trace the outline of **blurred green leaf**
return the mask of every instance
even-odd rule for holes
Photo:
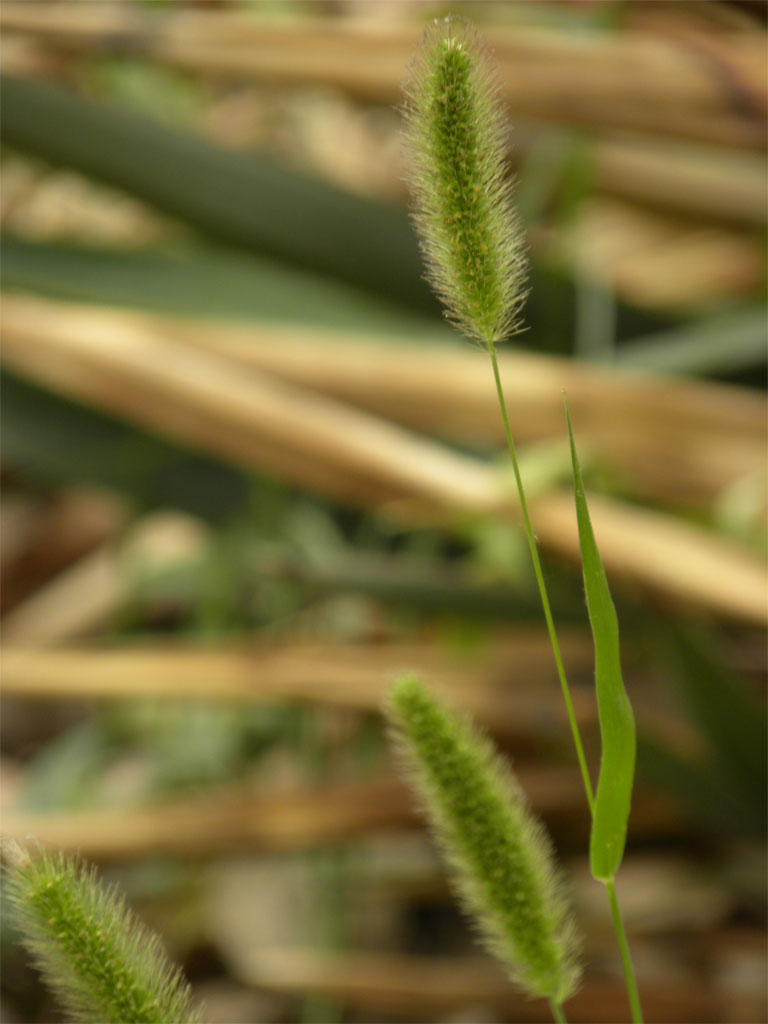
[[[0,131],[6,143],[50,163],[67,166],[137,196],[217,240],[251,250],[253,263],[222,253],[197,276],[193,259],[183,257],[171,265],[150,253],[104,255],[94,250],[68,251],[73,268],[30,266],[31,251],[10,250],[6,260],[7,283],[62,296],[236,317],[273,317],[360,329],[375,322],[379,333],[394,330],[424,339],[435,330],[445,339],[459,336],[440,325],[438,304],[422,280],[422,264],[406,211],[350,194],[257,155],[226,150],[196,136],[175,131],[155,119],[88,101],[52,85],[4,76],[0,96]],[[519,338],[520,345],[545,351],[568,352],[572,348],[573,286],[559,269],[534,268],[525,322],[533,329]],[[655,327],[658,320],[620,309],[617,329],[619,336]],[[132,279],[137,260],[146,263],[142,281]],[[422,313],[409,322],[404,310]],[[373,294],[381,298],[380,304],[368,305]]]
[[[139,249],[128,250],[62,242],[34,242],[7,234],[0,238],[4,288],[28,291],[57,298],[231,320],[273,322],[288,325],[307,325],[352,333],[362,342],[370,335],[410,338],[422,343],[465,345],[460,335],[441,320],[402,307],[331,279],[257,256],[213,246]],[[526,309],[526,319],[532,329],[518,337],[519,345],[542,351],[570,351],[573,331],[573,286],[559,274],[536,268],[532,272],[533,290]],[[636,314],[628,326],[635,330]]]
[[[20,471],[30,481],[44,486],[88,482],[120,490],[144,508],[177,507],[215,523],[232,525],[233,517],[247,514],[249,527],[235,561],[244,578],[236,585],[266,585],[280,579],[311,598],[347,593],[366,594],[388,604],[441,614],[470,616],[473,620],[531,618],[538,607],[530,593],[496,583],[478,582],[476,564],[445,564],[442,549],[430,557],[344,549],[322,564],[297,548],[293,519],[287,512],[296,500],[294,491],[265,478],[253,477],[216,460],[205,458],[30,384],[6,371],[0,377],[3,455],[6,465]],[[559,612],[572,620],[568,595],[564,592]],[[271,536],[280,543],[265,546],[264,539]],[[252,542],[258,543],[253,556],[247,551]],[[195,589],[195,577],[184,578]]]
[[[216,461],[196,454],[39,388],[5,371],[0,376],[0,399],[2,407],[2,449],[5,464],[21,472],[31,482],[47,485],[94,483],[119,490],[146,507],[177,507],[214,521],[226,518],[248,499],[249,475]]]
[[[122,702],[99,709],[87,720],[58,735],[27,763],[21,806],[34,813],[58,809],[75,810],[104,802],[103,783],[111,770],[141,753],[146,771],[127,788],[126,796],[130,802],[138,795],[151,797],[225,781],[239,776],[276,743],[283,741],[293,728],[295,710],[288,705],[242,706],[203,703],[179,704],[173,702],[142,700]],[[114,796],[108,788],[106,800]]]
[[[732,839],[739,836],[758,836],[763,839],[765,833],[765,813],[755,813],[755,804],[724,777],[717,767],[684,757],[656,738],[642,733],[638,738],[638,771],[658,792],[675,801],[688,818],[704,832],[714,837]]]
[[[83,56],[78,70],[89,92],[98,97],[105,96],[135,110],[161,119],[166,123],[192,126],[196,118],[201,115],[205,98],[209,90],[209,83],[197,76],[164,66],[153,61],[130,55],[119,55],[112,52],[96,53],[92,52]]]
[[[228,151],[198,136],[173,130],[154,119],[116,107],[98,104],[46,83],[3,75],[0,96],[0,130],[5,143],[55,164],[67,166],[128,192],[216,238],[324,274],[417,309],[436,311],[436,305],[421,277],[421,259],[404,210],[377,204],[296,172],[261,155]]]
[[[115,753],[116,739],[104,716],[97,714],[60,734],[43,748],[26,766],[21,801],[23,808],[33,812],[80,808],[92,803],[104,770]]]
[[[650,372],[698,374],[729,373],[764,365],[768,348],[768,312],[764,304],[753,304],[716,314],[667,330],[660,331],[626,342],[611,353],[617,365]]]
[[[52,297],[105,304],[113,304],[224,319],[271,321],[347,331],[416,337],[450,339],[451,332],[436,320],[410,312],[337,281],[261,257],[214,248],[169,251],[109,249],[68,243],[37,243],[6,235],[0,241],[4,288],[31,291]]]
[[[702,630],[670,619],[657,623],[656,638],[661,642],[665,665],[672,667],[672,677],[691,717],[699,728],[711,752],[714,763],[733,789],[749,800],[759,820],[765,821],[768,798],[768,781],[765,768],[768,743],[768,723],[763,703],[755,697],[751,697],[724,665],[711,639]]]

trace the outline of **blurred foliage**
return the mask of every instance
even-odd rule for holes
[[[110,109],[49,85],[5,76],[1,92],[2,138],[12,146],[57,164],[71,167],[109,184],[120,187],[225,242],[243,246],[376,293],[384,288],[393,299],[416,309],[434,309],[434,302],[420,276],[418,248],[405,217],[275,164],[265,156],[227,151],[193,134],[183,134],[146,117],[115,107]]]
[[[671,700],[694,730],[697,749],[681,751],[670,738],[641,729],[638,736],[638,769],[643,778],[675,801],[697,833],[715,841],[735,842],[740,836],[762,841],[768,822],[768,782],[764,768],[768,754],[768,720],[760,687],[731,666],[733,641],[724,628],[689,620],[685,615],[668,618],[644,608],[633,632],[637,653],[662,680]]]
[[[183,508],[207,519],[220,520],[241,506],[247,495],[247,476],[242,472],[206,457],[183,450],[169,442],[46,391],[5,371],[0,382],[3,411],[3,445],[6,459],[19,473],[37,486],[74,484],[79,482],[100,484],[130,495],[139,508],[171,506]]]
[[[275,321],[365,333],[382,333],[444,340],[451,337],[438,320],[412,313],[338,281],[260,256],[210,247],[189,249],[129,251],[63,243],[47,244],[6,236],[1,243],[5,286],[59,298],[128,306],[227,319]]]
[[[726,822],[730,833],[764,836],[768,820],[768,781],[764,769],[768,752],[768,724],[764,703],[737,680],[725,664],[716,642],[701,628],[681,622],[659,620],[654,631],[659,657],[677,690],[680,702],[704,741],[704,750],[698,761],[673,760],[674,754],[655,764],[651,757],[646,758],[649,769],[658,778],[665,778],[664,765],[669,764],[670,776],[664,787],[676,795],[714,835]]]

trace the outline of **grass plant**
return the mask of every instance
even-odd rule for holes
[[[415,221],[430,280],[446,307],[446,314],[467,336],[488,350],[517,487],[524,526],[591,816],[590,862],[593,876],[605,885],[618,941],[633,1021],[642,1021],[642,1012],[614,880],[624,850],[634,773],[636,739],[633,714],[621,677],[617,618],[590,522],[573,434],[566,404],[579,535],[588,608],[594,638],[596,684],[602,743],[601,769],[596,795],[593,789],[562,658],[510,426],[495,347],[517,327],[524,297],[524,243],[519,230],[505,158],[505,117],[487,57],[472,25],[449,18],[431,24],[413,61],[406,91],[406,144]],[[483,930],[490,933],[508,898],[518,905],[531,896],[532,882],[524,870],[512,875],[504,894],[488,885],[488,878],[505,872],[501,861],[494,867],[492,857],[501,844],[482,843],[483,857],[465,858],[482,832],[474,821],[474,806],[457,800],[463,784],[455,771],[437,773],[438,760],[456,744],[439,711],[430,711],[432,722],[426,737],[411,720],[407,742],[427,810],[447,849],[449,861],[458,865],[461,892],[483,891],[488,899],[468,901]],[[413,701],[419,692],[413,683],[400,683],[394,690],[395,721],[401,722],[408,695]],[[538,925],[530,915],[515,921],[522,934],[517,943],[535,942]],[[549,996],[556,1020],[563,1019],[560,1001],[540,988],[538,993]],[[455,806],[448,791],[453,785],[458,790]],[[514,835],[516,826],[508,820],[506,830]]]
[[[594,790],[574,710],[505,401],[496,347],[519,328],[526,294],[526,251],[506,164],[506,121],[483,45],[469,23],[448,19],[430,25],[413,63],[407,91],[405,143],[410,165],[414,215],[429,279],[456,327],[488,353],[518,493],[522,518],[591,818],[590,861],[593,876],[605,886],[619,945],[633,1021],[642,1021],[642,1011],[614,881],[623,856],[634,779],[635,731],[633,714],[621,677],[618,623],[590,520],[572,427],[566,405],[580,546],[588,611],[594,637],[596,688],[602,743],[600,775]],[[413,781],[452,867],[457,890],[486,940],[527,994],[548,1000],[555,1020],[565,1020],[564,1004],[578,986],[575,930],[561,889],[549,840],[532,815],[510,770],[469,722],[452,714],[414,677],[405,677],[393,687],[387,709]],[[82,864],[60,855],[8,846],[10,894],[26,942],[55,991],[77,1020],[193,1022],[200,1019],[184,980],[113,890],[104,889]],[[145,188],[146,195],[177,214],[189,213],[205,228],[216,212],[222,218],[217,234],[240,244],[257,239],[282,255],[283,235],[273,239],[277,218],[241,220],[241,209],[198,209],[195,188],[179,198],[163,178],[163,190]],[[376,260],[345,243],[330,263],[341,280],[368,288],[382,276]],[[73,152],[72,131],[54,136],[61,157],[107,179],[122,178],[124,165],[91,161],[89,149]],[[417,311],[425,307],[406,260],[397,283],[402,298]],[[11,98],[32,105],[54,102],[46,89],[10,82]],[[313,247],[323,232],[312,222],[297,249],[309,265],[328,256]],[[363,219],[357,236],[380,240],[388,220]],[[324,191],[327,216],[338,220],[342,209],[331,190]],[[170,166],[191,152],[177,140],[166,150]],[[34,119],[18,118],[13,132],[23,142]],[[351,320],[379,315],[378,307],[346,310]],[[61,117],[85,117],[74,102],[60,103]],[[317,291],[317,310],[335,303],[336,296]],[[224,161],[218,168],[239,182],[241,170]],[[352,221],[362,205],[348,202]],[[275,182],[263,169],[261,185]]]

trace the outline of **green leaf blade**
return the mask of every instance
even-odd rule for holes
[[[434,303],[420,277],[420,259],[405,214],[320,181],[280,164],[264,154],[232,152],[188,131],[174,129],[149,116],[111,104],[102,104],[46,82],[3,74],[0,92],[0,130],[5,144],[54,165],[68,167],[115,188],[122,189],[213,239],[352,285],[375,296],[384,294],[404,307],[434,314]]]
[[[592,527],[586,500],[583,481],[566,399],[566,408],[574,482],[574,489],[586,598],[595,649],[595,678],[602,746],[600,772],[595,802],[590,843],[590,864],[593,877],[604,882],[613,878],[622,860],[625,845],[636,759],[636,731],[633,711],[625,690],[621,671],[618,621]]]

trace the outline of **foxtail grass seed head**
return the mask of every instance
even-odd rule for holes
[[[74,1020],[119,1024],[190,1024],[201,1020],[200,1012],[192,1003],[190,989],[180,970],[169,962],[158,939],[138,921],[116,890],[104,887],[91,868],[61,854],[9,844],[4,849],[9,895],[14,919],[43,976]]]
[[[430,24],[414,57],[405,87],[404,146],[416,225],[427,267],[427,277],[447,308],[447,316],[468,336],[487,347],[503,340],[520,327],[519,316],[525,297],[525,253],[522,233],[517,220],[506,162],[507,137],[506,120],[485,52],[473,27],[465,21],[448,18]]]
[[[414,785],[453,871],[454,886],[492,952],[506,964],[512,976],[530,995],[563,1003],[577,987],[580,972],[576,961],[577,941],[569,910],[557,881],[550,844],[540,824],[529,814],[523,794],[509,770],[486,740],[466,721],[445,709],[417,679],[409,675],[396,682],[389,695],[387,714]]]

